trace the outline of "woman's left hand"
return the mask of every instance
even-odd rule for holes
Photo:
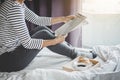
[[[77,16],[73,15],[68,15],[70,16],[65,16],[63,22],[65,22],[65,23],[75,18]]]
[[[69,16],[55,17],[54,16],[51,20],[51,24],[54,24],[62,22],[66,23],[67,22],[75,18],[77,16],[73,15],[69,15]]]

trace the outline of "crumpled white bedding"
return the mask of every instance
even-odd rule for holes
[[[62,66],[70,61],[72,60],[64,56],[56,54],[52,52],[46,48],[43,49],[36,57],[31,63],[30,65],[23,70],[16,72],[7,73],[0,72],[0,80],[120,80],[120,62],[120,46],[118,45],[116,46],[97,46],[93,47],[94,51],[99,55],[96,59],[100,61],[101,65],[100,67],[94,68],[88,69],[90,70],[80,71],[67,72],[63,70],[62,71]]]

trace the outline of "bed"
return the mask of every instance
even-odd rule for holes
[[[9,72],[11,73],[4,72],[0,72],[0,80],[120,80],[120,47],[119,45],[115,46],[102,46],[101,45],[93,47],[94,51],[97,52],[98,56],[96,59],[100,61],[101,65],[100,67],[83,71],[78,71],[68,72],[63,70],[62,67],[65,64],[71,61],[69,58],[55,53],[46,48],[43,48],[43,49],[35,58],[29,65],[28,67],[27,67],[23,70],[16,72]]]

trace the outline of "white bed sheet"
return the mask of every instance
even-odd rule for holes
[[[120,74],[119,72],[120,68],[120,51],[119,47],[114,46],[116,47],[96,46],[98,47],[94,47],[94,49],[99,55],[100,56],[96,58],[99,59],[102,65],[101,66],[101,67],[94,69],[87,70],[85,71],[81,71],[67,72],[63,70],[62,71],[62,66],[72,60],[67,57],[63,56],[52,52],[46,48],[43,49],[35,58],[28,67],[27,67],[23,70],[17,72],[5,73],[1,72],[0,75],[0,80],[100,80],[104,78],[103,76],[107,75],[108,76],[104,79],[107,80],[120,80],[120,77],[112,78],[112,79],[106,74],[111,74],[113,75],[118,72]],[[106,59],[106,62],[103,62],[104,59]],[[102,53],[102,57],[101,55]]]

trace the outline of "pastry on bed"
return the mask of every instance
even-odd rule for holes
[[[85,63],[87,63],[85,64],[92,62],[93,65],[95,65],[99,62],[97,60],[93,59],[88,59],[87,57],[87,59],[83,57],[79,57],[78,62],[78,63],[82,63],[80,62]]]
[[[90,68],[91,68],[98,63],[100,63],[98,61],[94,59],[90,59],[85,57],[81,57],[81,56],[76,60],[78,61],[73,62],[73,67],[77,70],[86,70]]]

